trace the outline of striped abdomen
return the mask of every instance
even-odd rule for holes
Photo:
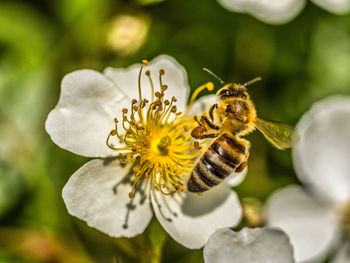
[[[208,190],[212,187],[217,185],[223,181],[228,176],[243,164],[247,159],[248,150],[246,145],[233,136],[226,134],[224,134],[217,138],[200,158],[193,169],[188,182],[188,190],[191,192],[202,192]]]

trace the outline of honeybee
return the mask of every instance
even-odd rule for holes
[[[222,182],[228,176],[234,172],[241,172],[246,167],[249,155],[250,142],[241,137],[251,132],[257,128],[274,147],[282,150],[292,146],[293,127],[277,122],[264,120],[257,117],[255,106],[251,100],[247,91],[246,87],[260,80],[259,77],[242,85],[240,84],[230,83],[225,85],[223,81],[208,69],[204,69],[220,81],[224,85],[216,94],[217,102],[209,107],[208,111],[203,113],[200,118],[194,117],[198,124],[191,132],[192,137],[197,139],[216,138],[200,157],[193,168],[187,184],[187,187],[190,192],[200,193],[206,191]]]

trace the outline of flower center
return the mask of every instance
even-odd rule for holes
[[[158,155],[162,155],[163,156],[168,154],[168,146],[172,145],[171,144],[171,137],[167,135],[159,139],[153,141],[152,148]]]
[[[133,162],[133,187],[128,197],[133,198],[135,194],[134,190],[137,183],[140,179],[145,178],[152,180],[154,185],[164,194],[171,194],[180,190],[185,190],[189,174],[201,152],[196,149],[199,147],[194,147],[194,142],[190,132],[194,126],[194,121],[193,117],[179,111],[175,105],[177,99],[173,96],[171,100],[165,99],[165,93],[167,86],[162,84],[162,75],[166,74],[162,68],[159,72],[160,91],[154,92],[153,82],[150,75],[150,71],[146,71],[152,91],[152,97],[150,102],[146,99],[142,98],[141,91],[141,76],[142,68],[149,63],[144,60],[139,75],[139,100],[132,99],[130,110],[126,109],[122,109],[122,118],[121,123],[115,118],[115,128],[109,134],[106,142],[108,147],[119,152],[119,158],[122,163],[126,163]],[[125,144],[125,147],[119,148],[115,148],[111,142],[112,136]],[[124,131],[120,133],[117,126],[121,124]]]

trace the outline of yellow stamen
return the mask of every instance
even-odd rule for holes
[[[197,88],[192,95],[188,105],[187,108],[188,110],[189,108],[193,103],[199,94],[199,93],[205,89],[209,89],[207,90],[212,91],[214,88],[214,84],[211,82],[209,82]]]
[[[118,151],[123,151],[119,155],[120,163],[134,162],[133,175],[133,183],[128,197],[134,198],[137,184],[144,179],[152,180],[152,185],[162,193],[166,195],[185,190],[189,174],[196,160],[202,152],[195,149],[200,147],[197,141],[195,148],[193,138],[190,133],[195,124],[193,118],[189,117],[177,111],[176,104],[177,100],[174,96],[170,100],[165,98],[165,93],[168,87],[162,83],[162,77],[165,73],[164,69],[159,70],[159,91],[154,92],[154,88],[150,70],[146,71],[146,75],[149,79],[150,85],[152,92],[152,100],[150,104],[148,100],[142,98],[141,91],[141,75],[143,66],[148,65],[147,61],[143,61],[138,78],[139,100],[132,100],[130,109],[122,109],[122,117],[121,126],[124,130],[124,134],[120,134],[117,126],[118,120],[114,119],[115,125],[115,129],[111,130],[107,138],[106,143],[109,148]],[[124,143],[124,146],[119,148],[114,147],[111,143],[112,138],[118,139]],[[199,88],[202,90],[205,88],[212,89],[213,87],[208,83]],[[191,102],[195,98],[200,91],[196,91]],[[145,120],[143,116],[142,109],[145,109]]]

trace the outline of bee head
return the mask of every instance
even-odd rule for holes
[[[231,83],[229,84],[227,84],[216,93],[217,97],[219,100],[225,100],[230,98],[234,98],[249,99],[249,95],[245,86],[243,85]]]

